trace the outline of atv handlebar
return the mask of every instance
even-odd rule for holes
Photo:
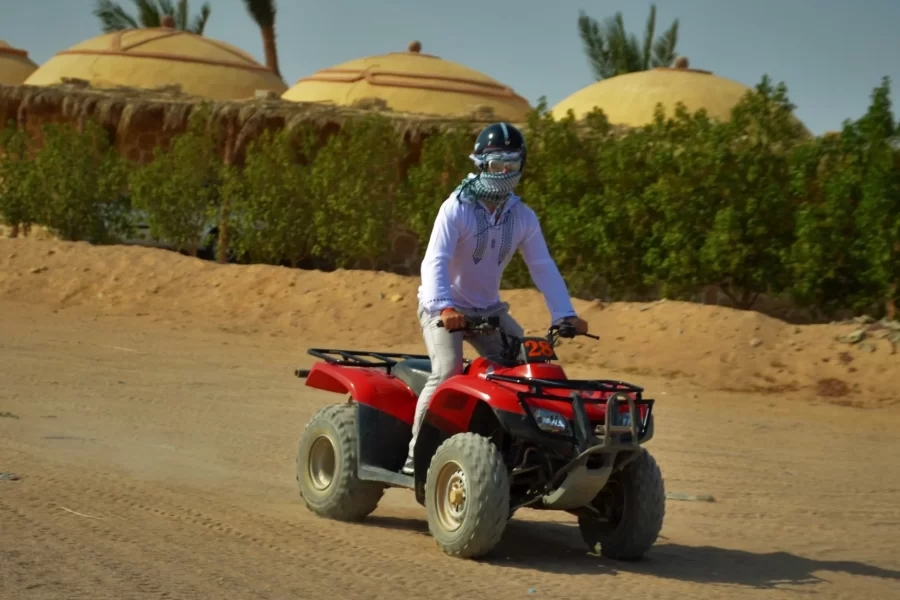
[[[599,340],[599,336],[587,333],[579,334],[573,324],[568,322],[564,322],[557,325],[551,326],[548,331],[548,338],[551,338],[555,332],[557,338],[573,338],[580,335],[594,339]]]
[[[491,331],[499,329],[500,323],[500,318],[496,316],[488,317],[477,317],[465,316],[465,326],[461,329],[450,330],[451,332],[462,331]],[[442,319],[437,322],[437,327],[441,328],[446,327]]]
[[[488,317],[479,317],[465,316],[465,326],[461,329],[451,331],[472,331],[490,332],[499,329],[500,325],[500,318],[496,316]],[[599,340],[599,336],[593,335],[588,333],[582,334],[577,333],[574,325],[568,322],[564,322],[557,325],[551,326],[548,331],[547,338],[553,345],[560,338],[573,338],[580,335]],[[442,328],[445,326],[443,320],[437,321],[437,327]]]

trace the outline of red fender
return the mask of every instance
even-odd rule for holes
[[[429,404],[426,419],[443,431],[452,435],[456,433],[467,431],[471,417],[478,402],[484,402],[496,409],[520,414],[524,414],[516,394],[513,390],[476,376],[468,375],[456,375],[443,382],[436,391]]]
[[[306,378],[306,386],[340,394],[348,393],[356,401],[373,407],[411,425],[414,418],[416,397],[407,385],[400,380],[383,372],[368,368],[343,366],[326,363],[316,363]]]
[[[524,414],[516,392],[528,392],[527,386],[508,383],[500,383],[487,380],[480,376],[470,374],[455,376],[445,381],[438,389],[430,402],[426,419],[439,428],[450,434],[467,431],[472,414],[478,402],[482,401],[488,404],[494,409],[519,414]],[[574,408],[568,397],[573,390],[547,387],[544,391],[550,395],[560,395],[560,401],[546,399],[526,398],[527,404],[533,408],[542,408],[556,412],[570,420],[574,418]],[[585,407],[588,418],[593,421],[605,419],[606,408],[604,404],[586,402]],[[604,399],[612,393],[608,392],[595,392],[586,395],[595,399]],[[645,417],[648,410],[646,406],[640,406],[639,411],[641,418]],[[627,405],[623,403],[619,408],[619,412],[627,412]]]

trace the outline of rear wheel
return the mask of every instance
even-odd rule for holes
[[[654,544],[662,527],[665,511],[665,498],[664,483],[659,467],[651,455],[645,451],[622,470],[613,474],[606,485],[592,502],[592,506],[600,513],[601,517],[579,516],[579,527],[583,538],[591,550],[609,558],[621,560],[635,560],[641,558]]]
[[[497,448],[486,438],[473,433],[463,433],[452,436],[440,446],[432,458],[426,480],[425,504],[430,532],[441,549],[447,554],[462,558],[475,558],[487,554],[500,540],[509,517],[509,484],[506,466]]]
[[[360,480],[357,475],[357,407],[353,402],[329,406],[319,409],[308,423],[300,443],[297,457],[296,474],[300,494],[309,510],[321,516],[343,521],[359,521],[375,510],[384,492],[384,484]]]

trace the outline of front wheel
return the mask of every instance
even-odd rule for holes
[[[361,480],[357,477],[357,406],[351,402],[321,408],[313,416],[306,428],[298,450],[296,475],[300,494],[311,511],[321,516],[343,521],[359,521],[375,510],[384,492],[384,486],[379,483]]]
[[[591,550],[605,557],[620,560],[636,560],[642,557],[654,544],[662,527],[665,511],[665,499],[664,482],[659,468],[653,457],[648,452],[644,451],[622,470],[613,474],[606,485],[592,502],[592,506],[600,513],[600,518],[584,515],[579,517],[579,527],[583,538]]]
[[[500,541],[509,517],[510,495],[508,476],[505,464],[497,448],[485,437],[472,433],[463,433],[452,436],[440,446],[432,458],[427,474],[425,500],[429,530],[440,548],[447,554],[461,558],[476,558],[486,554]]]

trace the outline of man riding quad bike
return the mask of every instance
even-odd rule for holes
[[[575,314],[565,283],[549,253],[535,212],[513,194],[528,158],[524,135],[510,123],[494,123],[479,133],[472,156],[479,174],[470,174],[440,207],[423,262],[418,312],[428,356],[315,349],[309,353],[325,360],[306,373],[308,386],[351,395],[351,402],[321,409],[308,425],[298,453],[297,477],[306,506],[318,514],[344,520],[358,520],[374,510],[386,486],[409,487],[427,508],[430,530],[445,552],[464,557],[482,556],[496,544],[510,515],[520,507],[558,509],[576,513],[586,542],[608,557],[637,558],[653,544],[662,525],[664,497],[661,477],[653,459],[639,446],[653,435],[652,400],[641,399],[642,389],[619,382],[568,380],[562,369],[549,363],[556,358],[553,346],[558,338],[587,334],[588,324]],[[548,338],[527,338],[498,295],[502,273],[518,249],[552,315]],[[481,356],[473,363],[463,360],[464,338]]]

